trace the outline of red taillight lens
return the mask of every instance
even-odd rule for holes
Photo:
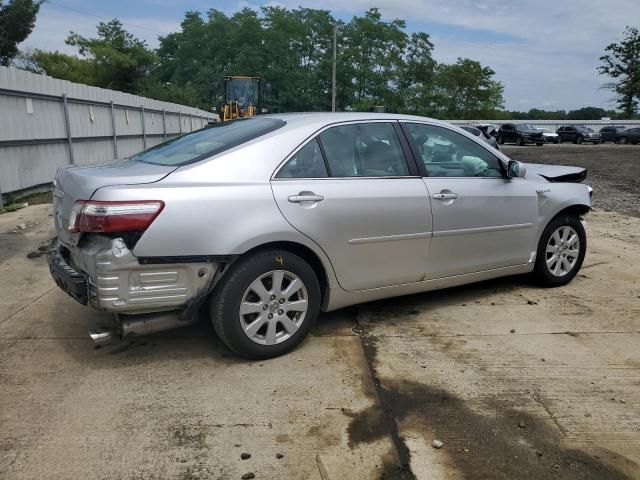
[[[107,233],[144,230],[148,228],[164,207],[164,202],[156,200],[134,201],[88,201],[82,200],[76,202],[72,210],[69,226],[69,232],[88,232]]]

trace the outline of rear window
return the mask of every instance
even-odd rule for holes
[[[259,137],[280,128],[287,123],[283,120],[268,118],[250,118],[215,124],[205,128],[168,141],[133,156],[131,160],[160,165],[171,166],[179,166],[195,162],[212,156]]]

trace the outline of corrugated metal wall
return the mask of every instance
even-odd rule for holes
[[[51,182],[58,167],[73,164],[83,165],[119,158],[125,158],[174,136],[201,128],[214,118],[214,114],[198,109],[110,90],[73,83],[8,67],[0,67],[0,192],[7,193]]]

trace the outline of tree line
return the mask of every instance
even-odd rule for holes
[[[372,8],[348,21],[337,19],[327,10],[304,8],[288,9],[270,5],[259,9],[244,8],[229,16],[213,8],[204,15],[194,11],[186,12],[179,31],[159,37],[159,48],[153,49],[127,31],[118,19],[98,24],[96,37],[87,38],[71,31],[65,43],[78,49],[76,55],[40,50],[17,54],[16,42],[24,40],[32,28],[41,0],[0,0],[0,40],[3,28],[12,28],[12,40],[0,44],[0,63],[5,64],[13,58],[16,65],[54,77],[188,105],[208,110],[224,101],[224,75],[247,75],[264,77],[271,87],[267,107],[274,112],[299,111],[325,111],[331,109],[332,42],[335,28],[337,40],[337,110],[366,110],[382,104],[389,111],[449,119],[470,118],[498,119],[509,118],[571,119],[579,114],[585,119],[604,116],[617,117],[619,113],[593,107],[568,112],[533,109],[528,112],[504,111],[503,84],[495,79],[495,71],[470,58],[460,58],[453,64],[435,62],[433,55],[434,46],[427,32],[407,33],[404,19],[384,21],[378,9]],[[640,36],[637,29],[627,28],[624,41],[606,47],[600,72],[614,80],[607,86],[617,93],[622,115],[629,117],[637,113],[640,85]]]

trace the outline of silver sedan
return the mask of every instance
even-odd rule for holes
[[[50,271],[57,284],[79,302],[114,314],[114,324],[95,327],[90,335],[98,342],[192,324],[203,310],[209,316],[220,339],[233,351],[248,358],[266,358],[284,354],[301,342],[320,313],[363,302],[454,286],[502,276],[529,273],[541,286],[564,286],[578,273],[585,255],[586,237],[581,219],[590,209],[590,188],[582,182],[587,172],[580,168],[524,164],[514,161],[467,132],[449,124],[422,117],[369,113],[270,115],[224,123],[174,139],[117,163],[59,169],[54,182],[54,217],[58,236],[49,252]]]

